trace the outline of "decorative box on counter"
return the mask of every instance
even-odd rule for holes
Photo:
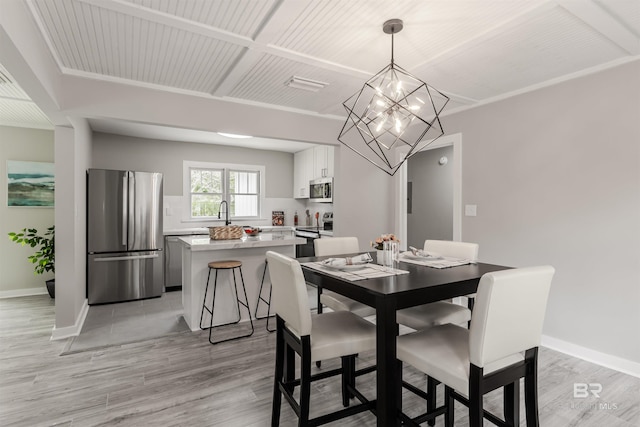
[[[209,235],[211,239],[216,240],[226,240],[241,239],[243,235],[243,227],[232,225],[227,226],[223,226],[209,227]]]
[[[272,211],[272,225],[275,226],[283,226],[284,224],[284,211]]]

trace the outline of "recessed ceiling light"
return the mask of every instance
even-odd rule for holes
[[[225,137],[239,139],[243,139],[252,138],[252,136],[246,135],[242,135],[229,133],[217,132],[220,135]]]
[[[328,85],[328,83],[313,80],[297,76],[293,76],[284,84],[287,86],[293,88],[300,89],[313,92],[317,92],[321,89]]]

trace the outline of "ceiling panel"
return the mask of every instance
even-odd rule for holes
[[[9,126],[51,129],[53,128],[52,124],[36,104],[29,100],[29,101],[0,98],[0,125]]]
[[[440,90],[455,93],[463,93],[467,96],[479,100],[498,96],[570,74],[624,57],[626,53],[618,46],[561,7],[554,7],[530,14],[525,19],[515,22],[508,28],[504,28],[477,42],[478,46],[470,44],[443,56],[437,63],[431,64],[423,71],[432,78],[431,83]]]
[[[353,77],[343,75],[332,71],[268,54],[264,54],[246,75],[242,78],[240,83],[229,93],[230,97],[312,111],[322,112],[326,109],[338,105],[365,83]],[[286,86],[286,83],[293,75],[329,84],[318,92],[312,92]]]
[[[0,63],[0,125],[8,126],[27,127],[49,129],[54,128],[49,120],[36,104],[31,100],[26,92],[16,83],[14,79],[4,67]]]
[[[214,90],[243,51],[243,47],[167,25],[139,18],[74,0],[60,1],[36,0],[35,4],[44,26],[62,66],[74,70],[177,88],[209,93]]]
[[[595,0],[595,2],[604,10],[611,14],[614,18],[625,26],[629,30],[635,34],[635,36],[640,38],[640,1],[636,0]]]
[[[399,18],[404,21],[404,30],[395,36],[394,57],[396,64],[453,98],[444,112],[471,106],[545,85],[563,78],[570,78],[640,58],[640,1],[635,0],[301,0],[25,0],[63,73],[94,79],[126,79],[128,84],[153,85],[157,89],[193,91],[223,99],[235,99],[268,107],[302,110],[312,114],[345,116],[341,103],[359,89],[366,80],[389,63],[391,55],[391,37],[383,33],[381,24],[388,19]],[[285,87],[285,82],[293,75],[329,83],[327,87],[316,93]]]
[[[177,0],[169,1],[147,0],[125,0],[147,8],[211,26],[240,35],[253,38],[277,2],[273,0]]]
[[[329,2],[313,2],[284,30],[282,36],[273,43],[288,49],[348,66],[373,72],[384,67],[390,61],[391,37],[382,31],[382,25],[387,19],[398,18],[404,20],[404,29],[395,38],[395,60],[404,67],[409,68],[428,60],[461,43],[474,39],[477,35],[513,18],[545,0],[519,0],[496,2],[462,1],[453,2],[416,0],[396,2],[380,0],[342,0]]]
[[[5,68],[0,63],[0,97],[4,98],[8,98],[20,100],[30,100],[29,96],[16,84],[14,80]]]

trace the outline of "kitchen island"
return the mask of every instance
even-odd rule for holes
[[[178,238],[183,245],[182,256],[182,300],[185,320],[192,331],[200,330],[200,319],[204,294],[208,273],[208,263],[212,261],[237,260],[242,262],[242,271],[252,316],[254,314],[265,264],[267,251],[274,251],[295,258],[295,245],[305,244],[305,239],[283,235],[262,233],[258,236],[231,240],[213,240],[206,236],[187,236]],[[214,321],[214,325],[224,324],[237,319],[237,306],[234,299],[233,280],[229,271],[219,271]],[[212,271],[208,297],[209,305],[215,275]],[[246,310],[241,310],[242,321],[248,320]],[[208,324],[210,319],[205,311],[204,323]],[[242,301],[244,298],[241,288],[237,290]],[[268,287],[262,293],[268,296]]]

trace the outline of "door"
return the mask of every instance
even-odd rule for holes
[[[118,252],[127,250],[127,231],[126,227],[128,183],[127,172],[123,171],[96,169],[89,169],[87,177],[87,252]]]
[[[163,191],[162,174],[158,173],[136,172],[128,172],[128,210],[127,251],[161,249],[163,246],[162,199]]]
[[[453,240],[453,182],[454,178],[452,165],[453,153],[453,147],[446,146],[417,153],[408,160],[407,179],[408,186],[407,203],[407,246],[422,248],[426,239],[447,240]],[[447,162],[440,159],[447,158]]]

